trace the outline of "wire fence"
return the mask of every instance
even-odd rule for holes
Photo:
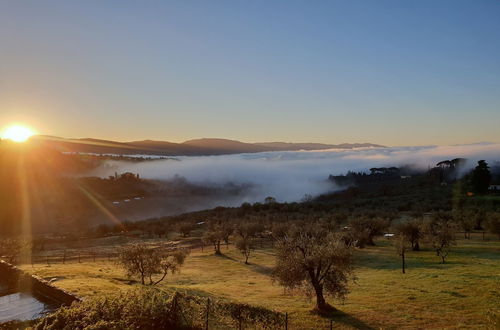
[[[108,248],[96,248],[66,249],[50,250],[45,253],[39,251],[30,255],[25,255],[20,257],[19,262],[26,264],[61,264],[72,263],[95,262],[101,260],[113,261],[118,259],[120,255],[120,246],[113,249]],[[209,252],[214,250],[214,246],[209,244],[204,244],[201,242],[195,242],[188,245],[176,244],[171,241],[166,241],[162,243],[145,243],[152,248],[157,249],[167,252],[171,252],[180,249],[187,249],[192,252]],[[266,239],[256,240],[256,247],[261,248],[273,247],[273,242]],[[228,250],[234,247],[234,242],[223,242],[220,246],[221,251]]]

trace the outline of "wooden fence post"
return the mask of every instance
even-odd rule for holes
[[[210,329],[209,328],[209,319],[210,303],[210,298],[207,298],[206,316],[205,329],[206,330]]]

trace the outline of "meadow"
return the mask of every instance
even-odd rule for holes
[[[355,251],[356,281],[351,284],[351,292],[344,302],[330,301],[338,310],[327,316],[320,316],[312,313],[313,301],[298,293],[288,293],[272,281],[271,274],[275,260],[274,249],[270,246],[256,249],[250,257],[250,265],[245,265],[243,256],[231,245],[222,247],[222,256],[215,255],[210,247],[203,249],[193,249],[180,273],[172,275],[158,285],[161,289],[182,291],[187,293],[246,303],[288,313],[290,329],[328,329],[332,319],[334,328],[383,329],[420,329],[466,328],[483,329],[495,327],[487,320],[494,312],[498,315],[500,303],[500,242],[492,235],[483,240],[481,234],[475,232],[470,239],[460,239],[444,265],[433,251],[425,248],[421,251],[407,253],[407,273],[402,275],[400,260],[395,251],[390,240],[381,238],[376,241],[376,245]],[[23,265],[23,269],[46,279],[55,279],[54,284],[84,298],[99,295],[106,295],[141,285],[134,280],[127,278],[116,262],[105,258],[95,260],[72,261],[64,263]]]

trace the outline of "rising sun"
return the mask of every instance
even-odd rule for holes
[[[25,126],[19,125],[13,125],[8,127],[3,131],[2,137],[3,139],[7,139],[16,142],[24,142],[36,133],[33,130]]]

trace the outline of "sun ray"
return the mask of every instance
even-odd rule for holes
[[[78,187],[82,192],[99,210],[114,223],[122,227],[122,229],[124,228],[122,222],[101,203],[90,190],[86,188],[82,185],[78,183]]]

